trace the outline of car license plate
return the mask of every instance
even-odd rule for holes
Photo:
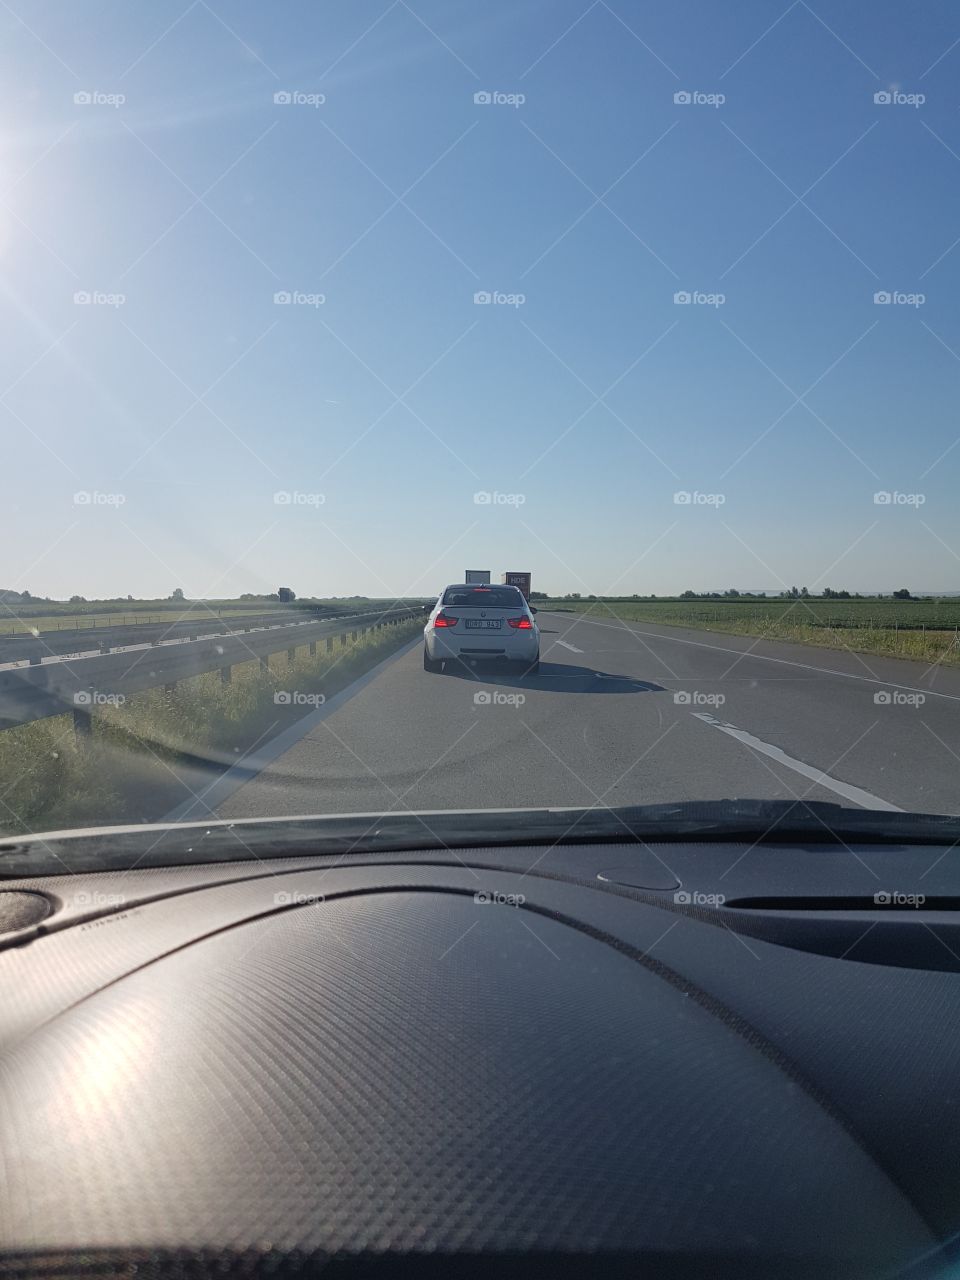
[[[466,629],[500,629],[501,625],[501,620],[469,619],[465,623]]]

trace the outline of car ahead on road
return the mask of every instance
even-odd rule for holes
[[[474,666],[478,662],[502,662],[522,665],[526,674],[536,674],[539,669],[540,635],[532,609],[519,589],[513,586],[459,584],[446,587],[431,613],[424,630],[423,666],[426,671],[439,672],[446,661]]]

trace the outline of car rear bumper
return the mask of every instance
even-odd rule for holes
[[[515,632],[484,635],[477,633],[439,636],[435,631],[425,632],[425,644],[428,657],[433,661],[456,660],[481,662],[500,661],[533,662],[539,653],[539,635],[535,632]]]

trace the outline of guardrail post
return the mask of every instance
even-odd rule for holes
[[[334,636],[327,636],[325,644],[325,649],[327,653],[331,653],[333,649],[334,641]]]
[[[355,630],[351,632],[351,642],[356,643],[358,636],[358,631]]]
[[[230,665],[220,668],[220,675],[222,684],[226,685],[231,683],[232,677],[232,669]]]
[[[109,654],[111,646],[109,640],[100,639],[99,644],[99,651],[101,655]]]
[[[269,655],[262,655],[259,660],[259,669],[261,672],[265,672],[269,670]]]
[[[79,741],[89,738],[92,732],[92,722],[89,710],[83,707],[77,707],[75,706],[73,710],[73,725],[76,738]]]
[[[42,652],[38,652],[31,655],[29,659],[29,665],[40,665],[42,662]]]
[[[315,641],[314,642],[310,642],[308,651],[310,656],[316,656],[317,650],[317,645]]]
[[[288,665],[292,665],[295,661],[296,653],[296,649],[293,647],[287,649],[287,657]]]

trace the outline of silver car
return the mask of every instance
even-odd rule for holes
[[[440,596],[424,628],[423,670],[439,673],[445,661],[471,665],[480,662],[501,662],[521,665],[527,674],[536,674],[539,669],[540,635],[532,609],[518,587],[481,584],[448,585]]]

